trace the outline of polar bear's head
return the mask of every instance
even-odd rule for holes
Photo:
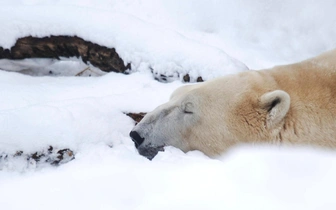
[[[164,146],[173,146],[178,148],[185,152],[193,150],[199,150],[211,157],[221,154],[230,147],[239,143],[259,142],[274,139],[283,123],[290,106],[290,97],[285,91],[277,90],[271,78],[267,78],[256,71],[251,71],[235,75],[232,75],[195,85],[188,85],[177,89],[171,96],[169,102],[165,103],[146,115],[138,125],[131,131],[130,135],[139,153],[147,158],[152,159],[159,151],[163,151]]]

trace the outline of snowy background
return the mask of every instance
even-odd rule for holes
[[[18,38],[30,35],[40,37],[51,35],[76,35],[86,40],[110,47],[114,47],[124,61],[132,63],[132,73],[128,75],[111,73],[100,77],[33,77],[12,72],[0,71],[0,154],[13,154],[19,150],[29,153],[44,150],[50,145],[60,149],[71,148],[75,153],[76,159],[59,167],[36,165],[19,158],[0,162],[0,209],[9,209],[259,209],[335,209],[336,169],[336,153],[332,151],[319,151],[307,148],[242,147],[234,149],[217,159],[210,159],[197,151],[185,153],[171,147],[150,161],[138,155],[128,135],[135,123],[124,112],[147,112],[167,101],[172,91],[183,84],[179,80],[168,83],[161,83],[153,79],[151,68],[157,73],[170,75],[187,73],[195,77],[199,75],[206,79],[250,69],[260,69],[302,60],[336,47],[336,28],[335,1],[291,0],[256,1],[232,0],[182,1],[160,0],[71,0],[10,0],[0,3],[1,31],[0,46],[10,48]],[[70,59],[61,65],[39,60],[29,62],[55,68],[86,68],[83,63]],[[1,60],[0,69],[15,70],[17,66],[12,68]]]

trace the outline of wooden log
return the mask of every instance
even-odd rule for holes
[[[53,36],[40,38],[29,36],[27,37],[19,38],[15,44],[11,49],[5,49],[0,46],[0,59],[13,59],[38,58],[49,58],[60,59],[60,57],[81,57],[84,63],[88,63],[106,72],[112,72],[126,73],[126,70],[131,69],[131,65],[129,64],[125,65],[124,62],[116,52],[115,48],[110,48],[93,43],[76,36]]]
[[[139,112],[141,113],[124,113],[135,121],[135,124],[139,123],[147,113],[143,112]]]

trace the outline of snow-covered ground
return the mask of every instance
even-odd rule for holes
[[[133,73],[129,75],[111,73],[100,77],[32,77],[12,72],[0,71],[0,153],[12,154],[20,150],[29,153],[46,149],[50,145],[59,149],[70,148],[75,152],[76,159],[58,167],[34,165],[20,158],[14,158],[0,163],[0,209],[259,209],[335,209],[336,152],[307,148],[244,147],[235,149],[215,160],[211,159],[196,151],[185,154],[177,149],[170,147],[150,161],[138,155],[128,135],[135,123],[124,112],[147,112],[168,100],[170,93],[183,84],[179,81],[164,84],[154,80],[150,68],[160,74],[188,73],[192,76],[200,75],[205,79],[245,70],[245,65],[252,69],[267,68],[275,65],[298,61],[336,47],[336,28],[335,1],[291,0],[260,1],[228,0],[217,1],[125,0],[14,0],[3,2],[0,7],[1,27],[0,47],[10,48],[17,38],[25,36],[76,35],[93,42],[115,48],[125,62],[132,62]],[[83,65],[71,59],[68,64],[80,69]],[[34,62],[46,66],[59,64],[39,60]]]

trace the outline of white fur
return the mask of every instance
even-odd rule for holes
[[[147,156],[148,151],[155,151],[150,153],[151,157],[156,156],[155,147],[161,147],[167,145],[175,146],[186,152],[192,150],[199,150],[210,156],[215,156],[221,154],[234,145],[249,143],[295,144],[308,145],[331,148],[336,148],[336,67],[335,63],[336,57],[336,49],[315,58],[298,63],[284,66],[278,66],[268,70],[250,71],[219,78],[199,84],[182,87],[178,89],[173,93],[169,102],[160,106],[150,113],[134,128],[146,141],[138,148],[140,154]]]

